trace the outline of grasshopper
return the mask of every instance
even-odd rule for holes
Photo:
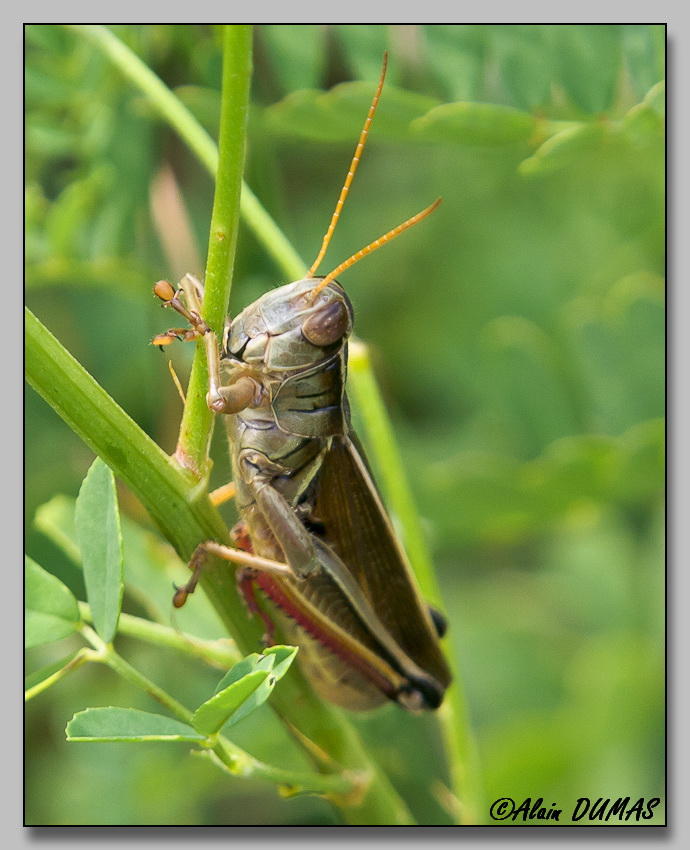
[[[174,605],[180,607],[196,586],[204,559],[209,553],[240,565],[236,581],[250,611],[262,617],[270,643],[276,621],[288,640],[300,646],[300,663],[316,691],[325,699],[352,710],[369,710],[390,699],[411,711],[438,708],[451,677],[438,640],[446,629],[442,616],[423,602],[403,549],[397,539],[352,426],[345,389],[348,339],[354,324],[352,303],[335,276],[432,212],[441,199],[361,250],[324,277],[316,276],[353,179],[382,90],[387,57],[345,181],[319,254],[305,278],[267,292],[226,324],[221,345],[201,317],[201,284],[188,274],[177,291],[166,281],[158,281],[153,292],[188,320],[189,328],[173,328],[152,341],[160,346],[176,338],[204,340],[209,366],[208,407],[225,418],[240,522],[232,529],[236,549],[211,541],[200,544],[191,559],[192,579],[175,593]],[[269,601],[270,616],[259,606],[255,593],[257,587]]]

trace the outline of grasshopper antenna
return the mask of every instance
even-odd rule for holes
[[[320,250],[308,273],[308,277],[313,277],[321,262],[326,252],[340,215],[343,206],[358,166],[367,138],[372,121],[377,108],[384,82],[388,61],[388,52],[384,51],[382,68],[377,88],[362,129],[355,151],[328,228],[324,236]]]
[[[367,255],[373,252],[428,216],[440,205],[442,198],[438,197],[431,205],[389,231],[354,254],[330,272],[311,290],[310,298],[312,302],[323,289],[342,272],[349,268]]]

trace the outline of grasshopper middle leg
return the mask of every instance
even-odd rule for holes
[[[188,565],[192,571],[192,576],[186,584],[176,589],[172,604],[178,609],[184,605],[188,596],[195,590],[201,575],[207,556],[212,555],[247,568],[251,568],[282,577],[288,576],[293,577],[295,572],[286,564],[258,556],[252,553],[237,549],[209,540],[198,545],[194,551]]]

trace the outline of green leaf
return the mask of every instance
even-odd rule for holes
[[[577,371],[586,390],[587,420],[594,431],[617,434],[643,420],[664,416],[664,334],[665,308],[662,288],[654,290],[654,279],[646,280],[647,276],[627,275],[614,284],[604,298],[578,298],[566,305],[563,311],[563,318],[572,369]]]
[[[113,179],[109,167],[101,167],[89,174],[86,178],[74,181],[64,188],[58,197],[51,205],[47,214],[45,228],[52,256],[71,258],[80,256],[80,238],[86,232],[86,228],[92,223],[95,213],[102,204]]]
[[[543,27],[531,25],[506,25],[491,27],[492,45],[499,63],[502,83],[511,98],[519,107],[531,110],[543,106],[549,99],[553,73],[553,59],[551,53],[551,46],[546,39]]]
[[[215,694],[219,693],[228,686],[238,681],[248,674],[258,670],[272,670],[276,658],[272,656],[267,657],[263,654],[256,653],[252,653],[247,656],[232,666],[221,679],[218,683],[215,689]]]
[[[155,534],[123,515],[121,519],[125,572],[126,592],[144,608],[149,618],[164,624],[169,623],[172,609],[172,584],[184,579],[183,566],[171,547]],[[82,563],[74,525],[75,500],[62,495],[57,495],[36,510],[35,526],[61,549],[81,568]],[[205,594],[197,594],[194,601],[175,612],[175,624],[179,629],[205,639],[215,639],[225,634],[222,624]]]
[[[356,25],[335,25],[333,29],[336,36],[342,44],[344,59],[354,74],[362,79],[371,80],[376,80],[380,72],[383,53],[388,44],[388,32],[386,26]],[[389,72],[395,70],[391,68]]]
[[[646,94],[643,101],[645,105],[656,113],[659,117],[663,119],[665,115],[665,81],[662,80],[653,86]]]
[[[288,92],[297,89],[319,85],[324,70],[326,57],[325,30],[322,25],[261,25],[259,32],[265,40],[271,61],[275,68],[283,90]]]
[[[45,666],[25,676],[24,687],[25,691],[29,690],[65,667],[74,659],[80,650],[77,650],[65,657],[51,664]]]
[[[26,138],[27,153],[37,157],[56,157],[74,155],[75,151],[79,151],[80,145],[78,137],[71,131],[57,127],[41,118],[33,118],[31,125],[27,127]]]
[[[276,681],[280,680],[287,672],[296,656],[298,649],[297,647],[286,645],[274,645],[263,650],[263,656],[274,656],[274,663],[272,669],[272,673]]]
[[[97,707],[86,709],[75,714],[66,727],[66,739],[71,742],[80,741],[103,742],[182,741],[194,742],[204,740],[204,736],[195,731],[192,727],[173,718],[130,708],[110,707]]]
[[[536,125],[536,120],[532,115],[514,108],[497,104],[466,102],[457,102],[438,106],[432,109],[425,115],[413,121],[411,127],[413,134],[426,140],[478,146],[495,146],[525,142],[533,135]]]
[[[124,590],[122,540],[114,477],[110,469],[104,462],[97,458],[92,465],[81,487],[77,500],[75,516],[75,525],[82,555],[87,597],[91,610],[96,631],[105,642],[110,642],[115,634]]]
[[[26,606],[25,627],[25,646],[28,648],[61,639],[71,634],[79,627],[80,619],[76,600],[69,589],[58,579],[43,569],[26,555],[25,560],[25,602]]]
[[[357,138],[370,105],[374,88],[372,83],[357,81],[339,84],[326,93],[316,90],[302,90],[293,92],[264,111],[265,128],[274,133],[319,141],[352,141]],[[397,140],[410,138],[410,123],[438,104],[438,100],[394,87],[386,87],[385,100],[375,118],[371,133],[374,138]]]
[[[623,44],[625,60],[637,96],[641,97],[644,93],[664,76],[664,45],[665,35],[663,25],[635,24],[628,24],[623,26]]]
[[[518,172],[524,176],[535,176],[553,172],[567,166],[600,147],[605,137],[606,131],[604,125],[597,123],[584,123],[561,131],[552,136],[538,148],[532,156],[522,161],[518,167]]]
[[[577,418],[566,377],[567,373],[558,349],[549,335],[538,324],[520,316],[502,316],[487,323],[482,335],[482,356],[498,419],[510,433],[521,454],[532,455],[555,439],[569,435],[577,428]]]
[[[39,530],[62,550],[77,566],[81,566],[82,560],[74,524],[75,500],[62,495],[56,495],[37,509],[34,522],[35,527]]]
[[[193,724],[196,729],[208,735],[216,733],[270,675],[270,670],[263,669],[251,672],[224,688],[198,707],[193,716]]]
[[[269,670],[271,674],[232,715],[227,721],[228,725],[234,725],[264,703],[270,696],[278,680],[282,678],[288,670],[297,653],[297,647],[276,645],[264,650],[255,663],[257,667],[264,667]],[[234,667],[224,678],[219,685],[238,675]]]
[[[487,48],[487,27],[479,25],[444,25],[434,24],[421,27],[425,43],[425,58],[448,99],[454,101],[479,99],[483,82]]]
[[[298,651],[297,647],[281,645],[275,645],[264,650],[263,655],[267,658],[273,658],[274,662],[271,671],[271,675],[232,716],[227,725],[233,725],[256,709],[268,699],[278,681],[283,677],[290,667]]]
[[[625,137],[635,144],[640,145],[656,143],[661,137],[664,131],[664,119],[653,109],[643,102],[630,109],[624,117],[622,124],[622,131]]]
[[[592,114],[604,111],[610,107],[613,101],[621,65],[621,25],[580,25],[568,24],[555,26],[550,29],[554,42],[554,50],[561,84],[574,104],[586,112]]]

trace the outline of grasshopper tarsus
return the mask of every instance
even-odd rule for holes
[[[192,328],[171,328],[166,331],[157,335],[151,340],[151,344],[158,347],[161,351],[166,346],[175,341],[180,341],[184,342],[196,339],[200,335]]]
[[[210,328],[203,320],[198,310],[193,306],[187,306],[180,296],[184,295],[184,288],[180,285],[176,291],[167,280],[160,280],[153,286],[153,292],[162,302],[161,307],[171,307],[188,321],[191,327],[184,329],[170,329],[180,331],[186,340],[201,337],[210,332]],[[194,302],[198,301],[198,292],[194,292]]]
[[[180,586],[174,585],[175,591],[172,602],[173,606],[178,609],[184,606],[190,593],[185,586]]]
[[[164,303],[172,301],[175,298],[176,292],[170,283],[166,280],[159,280],[154,284],[153,289],[154,294]]]
[[[188,597],[193,593],[197,586],[207,555],[206,543],[201,543],[195,549],[189,562],[189,567],[192,571],[192,575],[186,584],[179,586],[174,583],[175,594],[174,592],[172,603],[175,608],[182,608],[186,602]]]

